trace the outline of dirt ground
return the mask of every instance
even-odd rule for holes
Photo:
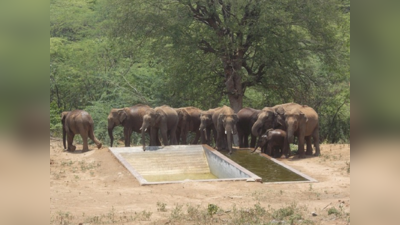
[[[63,151],[62,141],[50,138],[50,218],[51,224],[190,224],[189,219],[184,217],[190,217],[194,208],[201,209],[195,212],[210,212],[210,206],[217,206],[219,210],[215,217],[227,218],[218,222],[222,224],[242,224],[231,219],[236,210],[247,212],[253,208],[262,207],[268,212],[275,212],[286,207],[294,206],[301,215],[301,219],[296,221],[292,224],[350,224],[350,145],[339,144],[335,145],[321,145],[321,156],[302,159],[292,158],[280,160],[290,166],[312,177],[319,181],[314,183],[290,183],[282,184],[246,182],[188,182],[180,184],[172,184],[145,186],[141,186],[135,178],[119,162],[106,147],[98,150],[94,145],[88,146],[91,150],[85,153],[81,152],[82,146],[77,144],[77,149],[74,153]],[[291,224],[277,218],[262,222],[274,224]]]

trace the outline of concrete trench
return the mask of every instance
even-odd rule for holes
[[[191,182],[194,181],[199,182],[210,181],[236,181],[261,182],[262,178],[245,168],[230,159],[216,150],[207,145],[177,145],[173,146],[148,146],[144,152],[141,146],[135,147],[110,147],[109,149],[113,154],[139,182],[142,185],[164,184],[173,183]],[[315,182],[315,180],[302,173],[309,182]],[[283,166],[294,172],[299,172],[283,164]],[[281,164],[278,160],[274,160]]]

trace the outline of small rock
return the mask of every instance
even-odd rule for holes
[[[313,212],[312,211],[312,216],[317,216],[317,213]]]

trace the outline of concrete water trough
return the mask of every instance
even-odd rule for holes
[[[145,152],[141,146],[135,147],[110,147],[109,149],[120,162],[134,175],[141,185],[163,184],[172,183],[180,183],[190,181],[241,181],[262,182],[262,178],[235,162],[216,150],[207,145],[178,145],[174,146],[153,146],[147,147]],[[308,182],[312,180],[307,179]]]

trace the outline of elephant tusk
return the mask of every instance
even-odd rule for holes
[[[138,130],[142,130],[142,126],[141,128]]]
[[[231,132],[233,135],[233,130]]]
[[[227,131],[225,129],[225,134],[227,134]]]
[[[147,127],[145,130],[146,133],[147,129]]]

